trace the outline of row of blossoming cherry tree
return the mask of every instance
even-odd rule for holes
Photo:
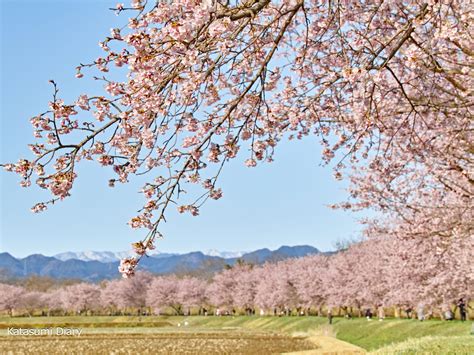
[[[460,245],[454,238],[446,245],[446,238],[437,238],[437,251],[432,250],[433,241],[422,244],[412,241],[404,241],[404,250],[400,250],[393,238],[369,239],[351,246],[346,250],[329,256],[321,254],[260,265],[238,263],[217,273],[209,280],[197,277],[172,275],[158,276],[142,272],[140,277],[105,281],[100,284],[80,283],[50,290],[46,292],[29,291],[17,286],[0,284],[0,310],[4,312],[50,312],[83,312],[90,311],[100,314],[115,314],[134,311],[185,313],[204,309],[219,308],[222,313],[235,311],[240,313],[258,309],[264,314],[272,314],[290,310],[319,315],[331,308],[339,308],[356,315],[368,308],[374,309],[381,307],[402,310],[424,308],[440,314],[452,308],[461,297],[467,301],[474,297],[474,275],[468,249],[472,251],[473,244]]]

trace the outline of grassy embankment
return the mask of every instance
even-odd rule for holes
[[[277,332],[315,337],[322,336],[332,336],[370,351],[376,351],[380,353],[417,353],[421,350],[425,353],[444,354],[467,354],[474,353],[474,337],[471,333],[472,322],[468,322],[431,320],[422,322],[411,320],[387,319],[381,322],[376,320],[356,319],[349,320],[340,318],[335,318],[332,325],[328,326],[326,318],[310,317],[261,317],[257,316],[219,317],[212,316],[204,317],[168,317],[164,316],[154,317],[89,317],[79,316],[70,317],[0,318],[0,335],[5,334],[7,327],[77,327],[84,328],[84,334],[113,333],[148,333],[191,332],[195,333],[217,331],[230,334],[234,332]],[[186,320],[188,326],[183,326]]]

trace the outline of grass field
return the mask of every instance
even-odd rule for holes
[[[370,354],[395,354],[399,355],[406,354],[437,354],[450,355],[467,354],[471,355],[474,354],[474,335],[468,335],[466,336],[427,336],[419,338],[413,338],[403,342],[390,345],[379,349]]]
[[[337,333],[337,338],[359,346],[369,350],[374,350],[393,343],[398,343],[411,338],[419,338],[429,336],[470,336],[472,322],[459,322],[461,321],[450,322],[438,320],[433,320],[420,322],[416,320],[399,320],[391,319],[380,322],[378,321],[357,320],[337,322],[334,327]]]
[[[261,317],[257,316],[219,317],[165,317],[100,317],[79,316],[71,317],[0,318],[0,349],[15,354],[30,353],[35,349],[50,353],[65,353],[66,348],[71,353],[123,354],[134,352],[138,353],[241,354],[267,354],[307,350],[312,349],[312,353],[325,353],[325,351],[356,353],[362,349],[379,354],[474,354],[474,337],[471,333],[472,322],[451,322],[434,320],[426,321],[387,319],[381,322],[375,320],[369,322],[365,319],[351,319],[335,318],[331,326],[327,324],[327,319],[315,317]],[[9,336],[7,330],[9,328],[31,328],[66,327],[83,329],[80,337],[58,336]],[[352,347],[349,343],[361,348]]]

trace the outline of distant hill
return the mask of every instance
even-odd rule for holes
[[[65,261],[65,260],[74,259],[86,261],[91,261],[93,260],[103,262],[109,262],[118,261],[123,258],[131,255],[133,253],[130,251],[113,252],[109,251],[86,251],[82,252],[65,252],[54,255],[53,257],[60,260]],[[203,252],[204,255],[215,256],[226,259],[229,258],[236,258],[240,257],[246,253],[244,252],[236,252],[220,251],[213,249]],[[181,254],[175,253],[163,253],[158,251],[154,251],[149,255],[158,258],[166,257],[170,256],[179,255]]]
[[[133,253],[130,251],[115,252],[105,251],[86,251],[84,252],[66,252],[54,255],[53,257],[60,260],[64,261],[74,259],[85,261],[98,261],[107,263],[108,262],[113,262],[118,261],[123,258],[131,255]],[[152,254],[155,257],[165,257],[178,254],[162,253],[157,252]]]
[[[117,252],[106,252],[84,252],[80,253],[70,252],[63,253],[50,257],[38,254],[34,254],[27,257],[18,259],[7,253],[0,253],[0,272],[4,277],[17,278],[24,278],[32,275],[45,276],[61,279],[67,278],[94,281],[116,278],[120,276],[117,269],[120,258],[125,256],[129,253]],[[318,249],[311,246],[283,246],[276,250],[262,249],[246,253],[218,252],[214,250],[205,254],[199,251],[183,254],[159,253],[146,257],[140,263],[141,270],[148,271],[155,274],[190,273],[202,271],[207,273],[219,271],[226,265],[234,265],[239,258],[249,263],[260,264],[267,262],[274,262],[290,258],[299,257],[321,253]],[[229,257],[223,257],[218,255],[224,255]]]

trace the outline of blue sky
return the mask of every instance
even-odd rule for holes
[[[166,239],[159,241],[158,248],[163,251],[182,252],[211,249],[241,251],[266,247],[276,248],[282,245],[310,244],[324,250],[330,250],[336,239],[355,237],[360,229],[354,214],[331,210],[324,205],[345,199],[344,184],[334,181],[330,167],[320,167],[320,148],[315,137],[309,137],[302,141],[282,142],[278,148],[274,163],[251,169],[236,161],[229,164],[220,181],[225,197],[218,201],[211,201],[204,206],[199,217],[170,213],[166,224],[162,229]],[[90,62],[103,53],[97,43],[108,35],[110,28],[125,24],[127,15],[117,16],[107,8],[115,6],[116,1],[43,1],[1,0],[1,149],[0,162],[14,162],[23,157],[31,157],[27,144],[34,141],[28,118],[46,110],[52,91],[48,79],[54,79],[60,87],[60,95],[67,102],[86,92],[97,92],[98,85],[87,78],[79,80],[74,78],[75,68],[80,62]],[[79,171],[79,178],[70,198],[40,214],[30,213],[30,206],[49,197],[41,190],[34,187],[27,189],[20,188],[17,175],[1,172],[0,251],[6,251],[16,256],[23,256],[35,253],[50,255],[65,251],[104,250],[128,250],[131,242],[141,239],[145,230],[132,231],[126,223],[143,202],[138,181],[111,189],[107,187],[107,181],[114,173],[93,163],[86,163]]]

